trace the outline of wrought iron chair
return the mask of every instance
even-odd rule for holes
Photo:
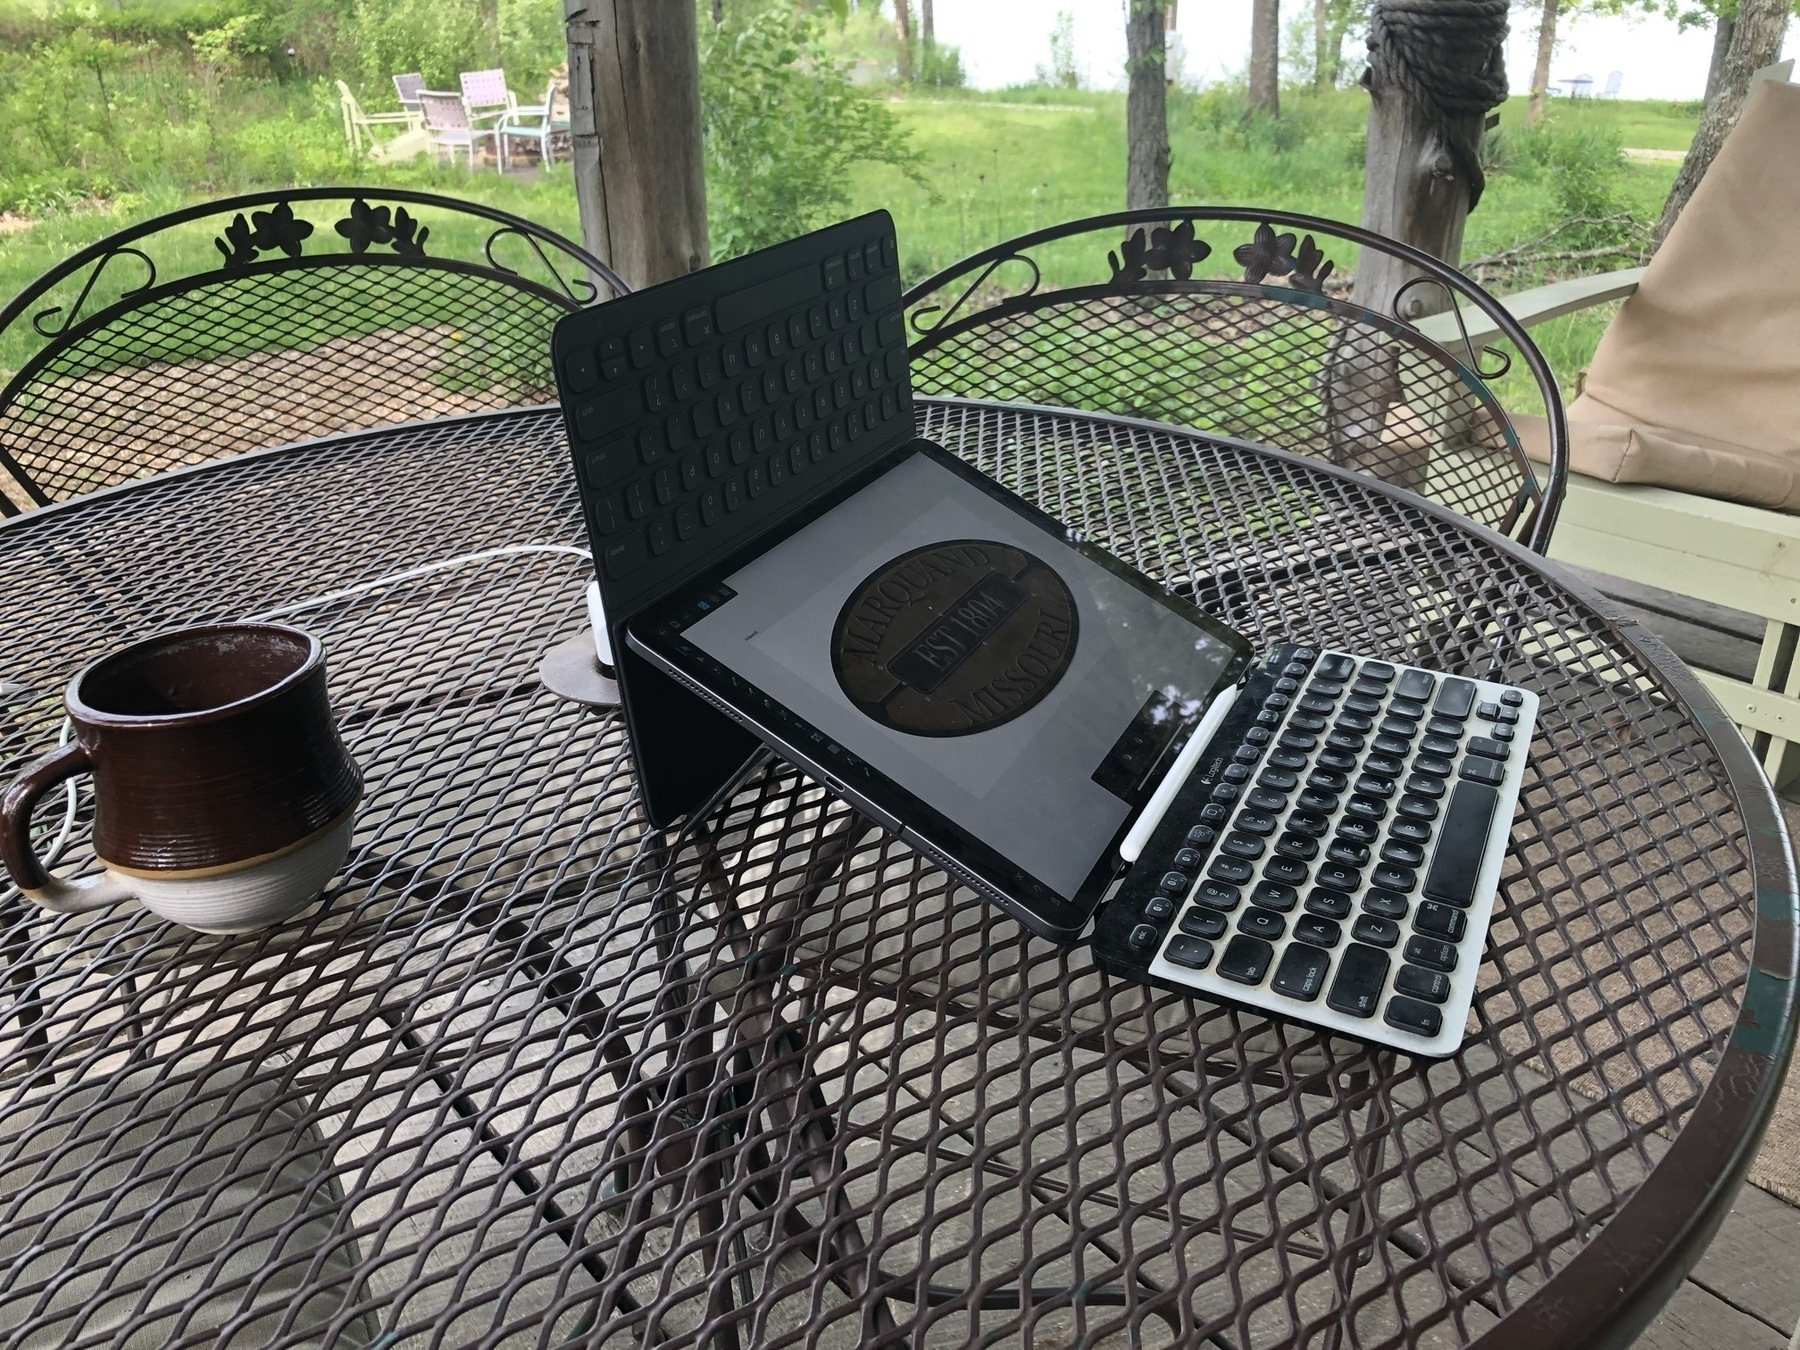
[[[549,331],[561,315],[628,288],[604,263],[549,229],[482,205],[416,192],[335,187],[262,193],[196,206],[137,224],[84,249],[31,284],[0,312],[0,363],[13,371],[0,393],[0,514],[9,514],[164,470],[280,443],[432,417],[547,401],[554,397]]]
[[[1065,406],[1169,423],[1321,458],[1411,489],[1542,552],[1554,525],[1567,474],[1566,432],[1555,378],[1522,327],[1485,291],[1437,259],[1354,226],[1285,212],[1204,206],[1148,209],[1089,218],[1024,235],[975,254],[915,286],[906,295],[914,392]],[[1413,321],[1358,305],[1335,267],[1380,253],[1411,270],[1392,302],[1399,315],[1458,302],[1490,318],[1524,361],[1549,412],[1552,466],[1541,482],[1492,386],[1512,364],[1506,353],[1464,342],[1443,346],[1421,334]]]

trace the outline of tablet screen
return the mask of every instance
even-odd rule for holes
[[[689,614],[684,634],[695,646],[775,699],[1059,895],[1071,899],[1155,785],[1245,642],[1177,607],[1140,579],[1083,553],[1008,496],[917,452],[722,580]]]

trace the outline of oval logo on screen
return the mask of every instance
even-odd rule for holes
[[[857,709],[881,724],[909,734],[942,737],[975,734],[1011,721],[1035,706],[1056,686],[1073,661],[1079,624],[1073,597],[1062,579],[1043,561],[1014,546],[984,540],[957,540],[925,546],[892,560],[858,585],[839,614],[832,636],[833,666],[841,688]]]

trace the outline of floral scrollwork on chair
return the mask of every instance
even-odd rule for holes
[[[312,222],[297,218],[288,202],[277,202],[267,211],[254,211],[247,222],[242,211],[236,214],[221,236],[215,238],[215,244],[224,257],[223,267],[229,269],[254,262],[261,253],[277,249],[293,260],[301,256],[303,241],[314,232]]]
[[[1119,253],[1108,252],[1113,282],[1143,280],[1149,272],[1164,271],[1182,281],[1191,279],[1194,265],[1209,257],[1212,250],[1204,241],[1196,239],[1194,223],[1191,219],[1182,221],[1173,228],[1158,225],[1147,235],[1143,228],[1138,229],[1121,242],[1122,264]]]
[[[1277,234],[1268,223],[1258,225],[1251,242],[1235,248],[1233,257],[1245,270],[1243,280],[1254,285],[1271,276],[1287,276],[1292,287],[1316,294],[1323,294],[1325,284],[1335,265],[1326,259],[1310,233],[1296,243],[1296,235],[1291,232]]]
[[[371,244],[390,244],[396,253],[409,256],[424,256],[424,244],[430,233],[429,228],[422,228],[403,206],[393,212],[391,222],[389,207],[370,207],[362,198],[352,201],[348,216],[334,224],[336,232],[348,240],[353,254],[364,254]]]

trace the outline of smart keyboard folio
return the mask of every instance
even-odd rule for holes
[[[1112,973],[1426,1056],[1451,1054],[1462,1041],[1537,709],[1536,695],[1500,684],[1291,643],[1259,656],[1240,635],[1083,541],[945,450],[914,436],[893,222],[879,211],[563,319],[554,335],[553,359],[648,816],[663,828],[725,787],[760,742],[774,748],[1043,936],[1091,942],[1095,963]]]

